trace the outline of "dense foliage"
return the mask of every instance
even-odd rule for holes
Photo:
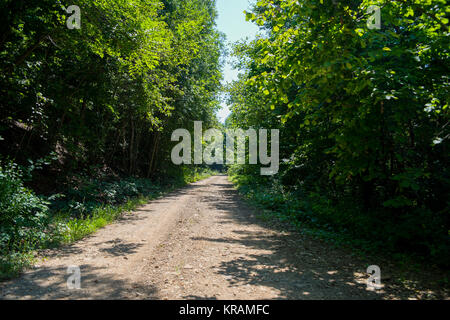
[[[248,19],[258,24],[264,34],[253,42],[237,44],[234,49],[238,67],[245,71],[244,75],[229,87],[229,99],[234,108],[227,125],[242,128],[280,128],[282,162],[279,176],[272,178],[259,177],[254,166],[240,166],[232,169],[237,179],[250,196],[271,209],[282,211],[300,221],[347,234],[354,239],[365,239],[384,252],[404,252],[428,258],[445,265],[449,264],[450,191],[449,108],[448,16],[450,9],[445,0],[425,0],[403,1],[260,0],[247,15]],[[382,29],[369,29],[367,9],[371,4],[381,7]],[[267,186],[255,191],[255,182]]]
[[[77,170],[92,164],[102,164],[122,173],[150,177],[160,170],[170,151],[161,141],[176,127],[186,127],[194,120],[201,120],[212,125],[215,121],[214,112],[219,105],[216,98],[220,85],[220,72],[221,36],[215,29],[215,2],[211,0],[150,0],[113,0],[78,0],[71,3],[81,8],[81,29],[67,29],[66,22],[70,17],[63,8],[63,3],[53,0],[25,1],[1,0],[2,27],[0,45],[0,119],[1,153],[20,161],[46,156],[51,151],[56,151],[65,168]]]
[[[217,125],[215,113],[219,105],[218,98],[221,76],[222,35],[216,30],[215,21],[217,15],[214,0],[75,0],[67,2],[56,0],[0,0],[0,7],[0,172],[0,277],[16,272],[25,263],[24,254],[62,235],[64,240],[76,240],[103,225],[137,203],[139,198],[148,199],[174,187],[200,178],[202,173],[192,168],[176,167],[170,162],[170,135],[175,128],[191,128],[195,119],[211,127]],[[74,5],[80,8],[80,25],[74,25],[76,11],[67,10]]]
[[[0,168],[0,252],[10,251],[18,246],[23,247],[19,249],[28,249],[24,246],[33,246],[33,244],[45,240],[46,235],[45,231],[48,219],[48,210],[47,203],[35,195],[28,189],[23,186],[22,177],[22,172],[12,163]]]

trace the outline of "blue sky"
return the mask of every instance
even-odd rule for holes
[[[250,5],[253,1],[247,0],[217,0],[217,8],[219,16],[218,17],[217,24],[218,30],[224,33],[227,39],[227,44],[230,44],[239,40],[247,38],[251,39],[255,38],[258,28],[255,24],[246,21],[244,11],[249,9]],[[232,69],[228,61],[224,67],[224,83],[237,79],[238,71]],[[228,106],[223,102],[222,108],[218,113],[218,118],[223,123],[230,112]]]

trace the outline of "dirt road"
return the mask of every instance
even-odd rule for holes
[[[49,252],[45,260],[16,280],[0,284],[0,298],[7,299],[378,299],[415,298],[434,293],[427,290],[418,291],[387,281],[384,289],[376,292],[366,290],[366,281],[368,277],[365,273],[367,262],[361,261],[343,250],[337,250],[326,244],[295,233],[279,230],[261,222],[254,216],[258,213],[243,203],[225,176],[216,176],[191,185],[150,203],[90,237],[67,247]],[[67,286],[67,266],[79,266],[81,271],[81,289],[70,290]]]

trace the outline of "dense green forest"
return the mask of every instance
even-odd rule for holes
[[[217,127],[215,113],[219,105],[218,95],[220,90],[223,37],[215,28],[216,10],[214,0],[75,0],[70,3],[81,8],[81,25],[77,28],[60,0],[1,0],[0,72],[0,245],[2,273],[9,274],[28,259],[24,253],[60,239],[73,240],[106,223],[116,206],[139,196],[154,196],[162,190],[196,179],[203,174],[195,168],[175,167],[170,161],[170,135],[175,128],[192,128],[194,119]],[[69,223],[62,217],[55,222],[55,214],[69,218]]]
[[[389,253],[399,256],[412,255],[433,263],[449,266],[450,188],[449,107],[448,17],[450,10],[446,0],[382,1],[273,1],[261,0],[246,14],[248,19],[259,25],[263,35],[254,41],[235,44],[234,52],[236,66],[245,71],[243,76],[229,87],[229,101],[233,106],[233,112],[227,123],[231,127],[280,128],[280,173],[272,178],[261,177],[254,166],[234,166],[231,173],[243,193],[266,209],[270,209],[296,224],[318,229],[327,237],[339,233],[339,238],[375,253]],[[382,21],[380,29],[368,28],[371,13],[366,10],[371,5],[379,5]]]
[[[425,261],[445,267],[450,266],[450,197],[448,16],[450,9],[445,0],[360,1],[308,0],[260,0],[244,15],[261,29],[256,40],[242,41],[232,46],[232,60],[241,73],[238,80],[222,87],[222,63],[227,51],[223,36],[216,28],[216,0],[74,0],[69,4],[55,0],[0,0],[0,251],[0,279],[13,276],[32,262],[32,251],[78,240],[112,221],[122,213],[177,187],[212,174],[208,166],[174,165],[171,160],[172,134],[178,127],[193,131],[195,121],[203,121],[203,128],[280,129],[280,171],[274,176],[260,176],[260,165],[241,164],[229,166],[229,175],[240,191],[263,211],[297,226],[368,251]],[[224,92],[232,112],[223,127],[216,115]],[[367,23],[373,13],[366,10],[372,5],[380,6],[381,28],[370,28]],[[81,20],[76,20],[66,4],[81,7]]]

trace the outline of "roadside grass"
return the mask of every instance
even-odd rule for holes
[[[42,241],[30,241],[23,239],[19,242],[0,251],[0,282],[18,277],[21,272],[35,264],[39,255],[39,250],[56,248],[60,246],[69,244],[80,240],[115,221],[125,214],[134,211],[139,207],[172,191],[191,183],[210,177],[216,173],[208,169],[183,169],[183,174],[173,179],[168,183],[153,185],[145,191],[134,197],[127,198],[124,203],[112,204],[97,203],[89,202],[90,203],[83,202],[84,198],[78,202],[71,201],[63,205],[59,204],[60,209],[56,210],[52,210],[48,209],[48,221],[44,231],[45,237],[42,237]],[[152,183],[146,180],[145,183]],[[122,190],[114,190],[119,192]],[[75,207],[72,203],[76,203]]]
[[[123,215],[124,213],[132,211],[141,206],[156,198],[151,196],[142,196],[138,198],[128,200],[127,203],[117,206],[109,205],[97,208],[89,215],[86,217],[72,218],[66,213],[60,213],[55,216],[53,224],[54,223],[60,231],[58,235],[60,238],[58,242],[60,243],[67,244],[80,240],[113,222]]]

